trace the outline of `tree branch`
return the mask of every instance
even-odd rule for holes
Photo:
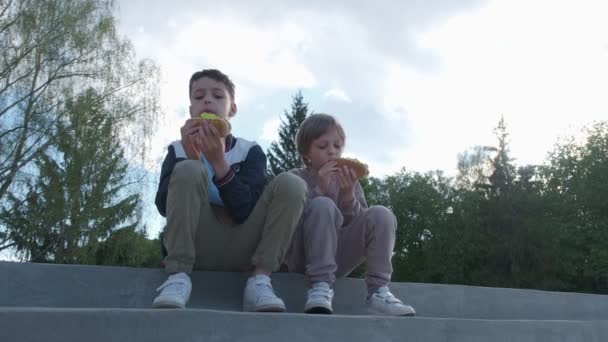
[[[2,33],[15,23],[18,19],[18,16],[16,16],[13,20],[8,22],[7,24],[0,27],[0,34]],[[9,1],[6,5],[2,10],[2,12],[0,12],[0,18],[3,17],[11,6],[12,4],[12,0],[9,0]]]
[[[29,114],[32,108],[34,103],[32,98],[31,98],[25,111],[26,115],[24,115],[23,124],[23,128],[21,136],[16,146],[17,146],[14,156],[12,165],[8,174],[0,187],[0,199],[4,198],[5,193],[11,184],[14,178],[19,166],[19,162],[22,158],[21,154],[28,134]],[[37,80],[38,74],[39,69],[37,69],[33,79],[32,80],[31,88],[34,88]]]
[[[8,83],[8,76],[12,70],[14,70],[21,60],[30,54],[37,46],[38,45],[33,45],[20,55],[15,57],[13,61],[7,63],[7,67],[0,74],[0,79],[2,78],[6,78],[7,80],[7,87],[5,87],[5,90],[9,86],[15,83],[16,82]],[[0,92],[1,94],[4,90],[4,89]]]
[[[0,251],[10,248],[17,245],[17,243],[13,242],[14,243],[10,243],[5,245],[0,244]],[[10,241],[11,240],[6,240],[6,242]],[[5,243],[4,241],[1,243]]]

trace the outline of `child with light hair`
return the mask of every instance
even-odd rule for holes
[[[345,142],[345,132],[341,125],[333,116],[325,114],[311,114],[300,126],[296,136],[296,147],[306,167],[290,171],[303,179],[308,185],[307,200],[300,223],[295,233],[285,263],[290,272],[305,273],[308,277],[310,285],[304,311],[308,313],[333,313],[332,301],[334,293],[332,288],[336,278],[346,276],[366,260],[367,272],[366,281],[368,293],[366,301],[371,314],[401,316],[415,316],[415,311],[411,306],[404,304],[389,291],[388,285],[393,271],[391,261],[396,235],[397,222],[393,213],[384,206],[376,206],[368,207],[357,175],[353,169],[346,166],[338,167],[336,160],[341,157]]]

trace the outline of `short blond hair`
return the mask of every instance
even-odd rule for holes
[[[306,166],[310,166],[309,162],[305,156],[309,151],[313,141],[317,139],[324,134],[331,128],[336,128],[336,129],[344,145],[346,137],[344,129],[337,119],[331,115],[323,113],[316,113],[309,116],[302,122],[296,134],[296,147],[300,157]]]

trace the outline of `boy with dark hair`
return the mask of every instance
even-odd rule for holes
[[[234,84],[226,75],[217,70],[210,69],[194,73],[189,81],[190,117],[181,128],[181,140],[172,142],[162,165],[160,181],[155,202],[160,213],[168,219],[162,241],[167,253],[164,259],[165,270],[170,276],[159,288],[160,294],[154,299],[153,306],[160,308],[184,308],[190,296],[192,286],[189,274],[194,269],[217,271],[247,271],[252,273],[246,284],[243,297],[243,311],[285,311],[284,302],[274,293],[269,276],[280,266],[304,207],[306,195],[306,186],[302,180],[290,173],[280,174],[266,186],[266,156],[258,144],[229,134],[223,139],[214,125],[200,118],[200,113],[211,113],[229,121],[237,112]]]

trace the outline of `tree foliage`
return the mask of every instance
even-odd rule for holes
[[[577,142],[574,138],[557,145],[545,164],[518,167],[510,156],[508,133],[505,121],[501,120],[496,129],[497,142],[495,146],[479,146],[460,154],[458,166],[459,173],[453,178],[444,177],[441,173],[421,173],[402,170],[383,179],[372,178],[363,185],[369,203],[389,206],[398,218],[397,239],[393,261],[394,267],[393,281],[414,281],[604,293],[608,292],[608,256],[606,243],[608,236],[608,163],[608,122],[596,123],[586,130],[584,142]]]
[[[5,225],[9,228],[9,236],[15,243],[16,250],[22,254],[26,260],[41,262],[72,263],[94,263],[99,243],[109,238],[115,230],[133,230],[139,225],[140,196],[128,176],[128,164],[121,146],[114,119],[99,102],[99,94],[90,88],[75,100],[66,102],[66,116],[56,123],[57,136],[54,144],[34,160],[39,172],[38,177],[28,180],[27,190],[24,201],[14,196],[9,199],[11,210],[6,213]]]
[[[298,92],[293,98],[291,112],[284,111],[285,121],[282,120],[279,129],[279,142],[272,142],[267,154],[269,163],[269,168],[268,173],[273,177],[283,172],[296,168],[302,167],[302,163],[295,143],[295,139],[297,131],[300,125],[309,114],[308,104],[304,102],[302,93]]]
[[[103,0],[57,1],[10,0],[0,2],[0,216],[0,250],[16,246],[15,235],[6,224],[8,215],[29,209],[20,207],[35,195],[31,191],[39,176],[51,177],[52,169],[64,162],[53,153],[59,150],[65,131],[77,131],[71,125],[85,119],[67,118],[72,112],[69,106],[88,89],[95,89],[95,99],[88,102],[91,108],[103,107],[113,126],[114,138],[119,139],[129,160],[143,160],[158,116],[158,69],[151,61],[136,61],[130,42],[118,38],[113,15],[113,2]],[[86,113],[85,109],[77,113]]]

